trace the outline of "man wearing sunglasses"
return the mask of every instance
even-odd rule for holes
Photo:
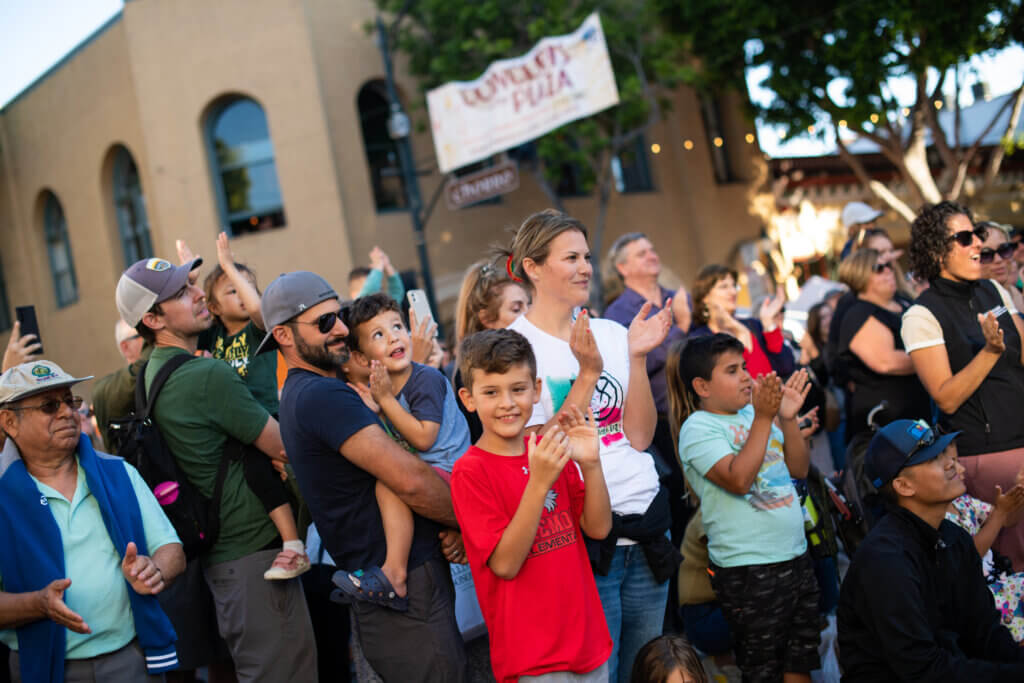
[[[983,575],[980,558],[970,534],[944,518],[950,502],[966,491],[954,441],[960,433],[937,435],[925,421],[897,420],[882,428],[871,440],[865,461],[865,472],[891,508],[857,550],[842,587],[837,614],[840,658],[844,683],[891,681],[1024,681],[1024,653],[1003,625]]]
[[[71,394],[71,386],[92,377],[74,378],[50,361],[38,360],[17,365],[0,376],[0,429],[8,436],[0,455],[0,602],[0,639],[13,650],[10,664],[13,677],[24,681],[65,681],[140,680],[176,668],[175,632],[155,597],[184,569],[185,559],[179,539],[157,501],[136,470],[121,459],[93,451],[90,440],[82,435],[79,411],[83,398]]]
[[[224,635],[238,681],[265,680],[317,680],[316,650],[309,614],[300,581],[296,578],[271,582],[262,578],[269,565],[294,566],[300,556],[293,550],[282,550],[282,541],[263,504],[247,482],[241,458],[228,466],[220,499],[220,531],[211,549],[190,563],[174,595],[165,596],[167,608],[182,638],[183,670],[205,665],[221,666],[216,647],[218,632]],[[246,384],[229,364],[212,358],[193,358],[173,371],[161,390],[152,413],[163,438],[185,476],[205,497],[212,498],[220,462],[228,453],[229,437],[254,448],[276,461],[286,461],[277,421],[255,400]],[[194,258],[179,267],[156,257],[137,262],[121,275],[115,297],[121,317],[154,347],[144,373],[147,389],[164,363],[179,355],[196,355],[199,334],[213,325],[203,291],[195,284],[202,259]]]
[[[377,479],[397,494],[414,512],[414,534],[408,561],[408,612],[386,607],[388,592],[367,573],[363,584],[368,600],[351,605],[362,650],[375,671],[386,681],[465,681],[465,657],[454,613],[454,596],[449,569],[441,550],[452,562],[466,562],[457,534],[442,529],[457,527],[448,487],[429,465],[388,436],[377,417],[339,376],[348,355],[345,339],[349,332],[339,315],[342,307],[333,288],[317,274],[301,271],[283,274],[268,285],[260,301],[268,332],[257,353],[279,348],[289,369],[280,402],[282,436],[300,488],[324,545],[339,568],[351,571],[384,563],[386,543],[375,493]]]

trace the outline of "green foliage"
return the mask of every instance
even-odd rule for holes
[[[476,80],[493,61],[521,56],[544,37],[573,32],[593,10],[599,11],[619,89],[620,104],[592,117],[563,126],[537,140],[537,151],[549,183],[557,184],[565,168],[575,165],[585,189],[589,191],[598,179],[607,175],[611,156],[628,145],[627,135],[643,130],[652,119],[652,109],[668,110],[670,91],[695,75],[684,57],[682,36],[664,27],[658,3],[641,0],[607,0],[583,3],[577,0],[475,0],[469,3],[446,0],[375,0],[378,7],[390,19],[406,10],[397,28],[396,48],[408,57],[408,67],[424,92],[452,80]]]
[[[756,0],[689,0],[668,5],[664,16],[675,31],[687,33],[687,45],[702,64],[698,86],[717,87],[726,82],[743,88],[745,67],[768,65],[771,71],[762,84],[776,95],[773,103],[755,109],[765,123],[781,125],[788,135],[801,134],[822,117],[846,121],[851,128],[872,132],[897,116],[901,107],[883,84],[891,78],[925,76],[930,68],[942,73],[976,54],[994,51],[1019,41],[1024,33],[1020,0],[973,0],[969,2],[925,2],[921,0],[786,0],[775,4]]]

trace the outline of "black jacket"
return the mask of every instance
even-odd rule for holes
[[[1008,450],[1024,446],[1024,422],[1020,418],[1020,398],[1024,391],[1024,367],[1021,363],[1021,342],[1011,313],[1006,312],[997,318],[1003,332],[1006,349],[979,387],[953,415],[940,414],[939,425],[942,432],[963,431],[956,443],[960,457]],[[967,366],[986,344],[977,315],[1004,305],[997,289],[991,281],[955,282],[938,277],[916,302],[929,310],[940,323],[951,372],[955,374]]]
[[[883,517],[857,550],[841,590],[837,615],[840,659],[844,683],[903,681],[921,683],[933,681],[975,683],[1003,681],[1024,681],[1024,650],[1018,646],[1002,623],[983,575],[979,557],[969,533],[945,519],[937,530],[904,508],[895,508]]]

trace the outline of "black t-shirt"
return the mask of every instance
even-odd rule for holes
[[[283,442],[302,494],[309,507],[325,547],[339,567],[349,571],[381,565],[385,558],[386,542],[375,494],[376,478],[343,456],[340,450],[347,440],[361,430],[380,425],[377,416],[368,409],[356,393],[341,380],[321,376],[305,370],[291,369],[288,374],[280,399],[280,425]],[[415,528],[408,564],[410,571],[438,552],[440,525],[413,513]]]
[[[890,375],[877,373],[865,364],[850,348],[850,344],[857,333],[870,318],[874,318],[888,329],[893,335],[895,349],[904,350],[900,329],[902,313],[897,313],[858,298],[846,310],[841,322],[838,339],[839,356],[854,387],[847,403],[847,434],[848,438],[868,429],[866,421],[868,413],[884,399],[889,407],[878,416],[879,427],[897,419],[931,419],[930,397],[915,374],[905,375]]]

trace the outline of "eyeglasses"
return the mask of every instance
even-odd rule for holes
[[[312,321],[294,321],[302,324],[315,325],[322,334],[326,334],[330,332],[342,315],[342,311],[333,311],[324,314]]]
[[[1017,245],[1011,242],[1005,242],[995,249],[987,248],[983,248],[980,253],[980,262],[985,264],[993,262],[996,255],[998,254],[1002,260],[1008,260],[1013,256]]]
[[[7,407],[6,409],[15,411],[36,409],[47,415],[55,415],[60,409],[61,405],[65,404],[76,411],[80,409],[84,401],[83,397],[77,396],[67,396],[60,399],[51,399],[37,405],[13,407]]]
[[[884,263],[875,263],[872,267],[872,272],[878,274],[882,273],[886,270],[892,270],[892,266],[891,263],[886,262]]]
[[[980,226],[969,231],[967,230],[959,231],[951,235],[947,236],[947,241],[951,242],[956,241],[961,247],[969,247],[973,243],[974,237],[978,237],[979,240],[984,241],[987,237],[987,229]]]

